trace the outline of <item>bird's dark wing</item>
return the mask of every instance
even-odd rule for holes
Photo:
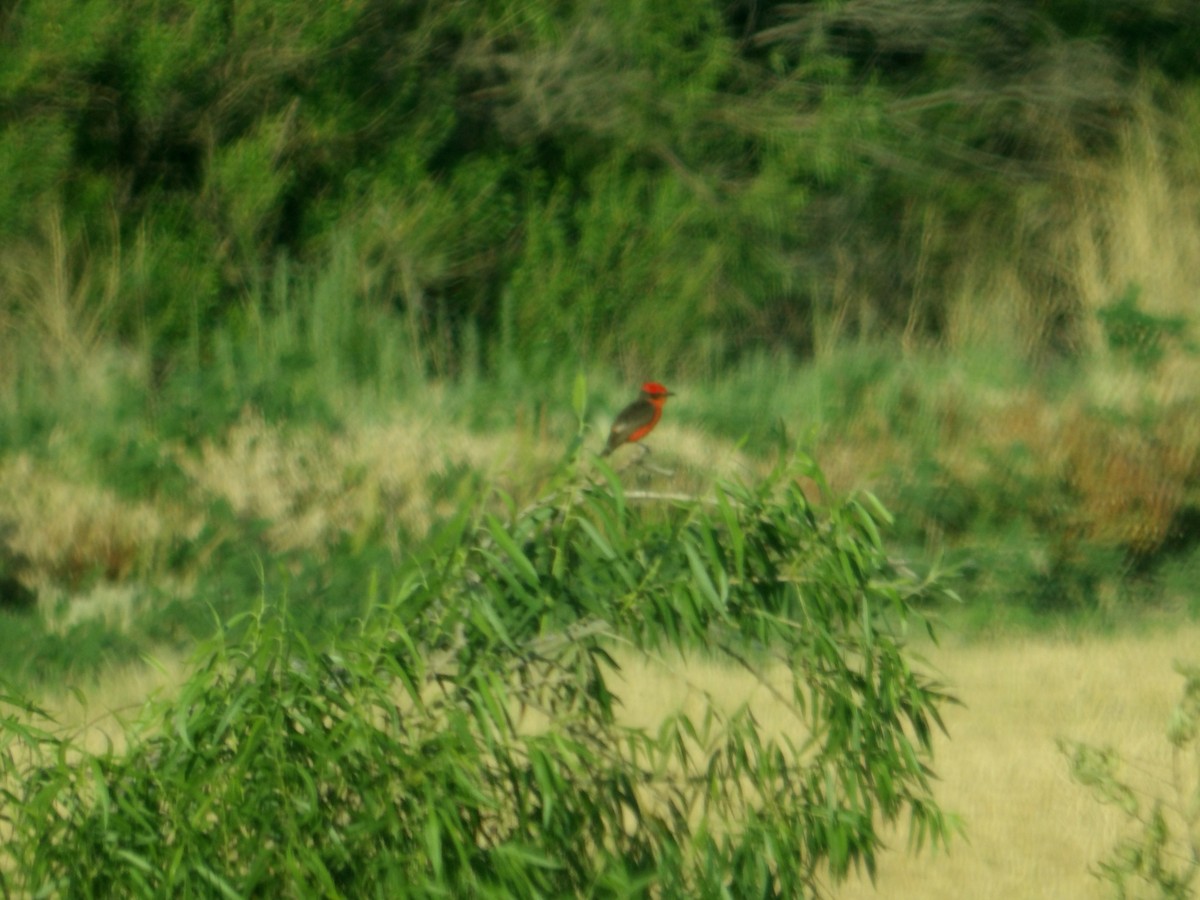
[[[606,447],[603,453],[606,455],[619,446],[627,441],[631,435],[644,426],[654,420],[656,411],[654,405],[646,399],[639,399],[623,409],[617,416],[612,425]]]

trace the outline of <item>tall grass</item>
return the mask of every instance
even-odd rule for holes
[[[935,245],[955,243],[957,259],[945,281],[921,289],[944,292],[948,296],[947,345],[966,354],[1000,346],[1024,355],[1035,353],[1079,357],[1095,371],[1097,379],[1112,381],[1114,367],[1132,385],[1149,380],[1157,393],[1168,400],[1195,387],[1196,379],[1179,378],[1196,363],[1194,353],[1171,353],[1171,377],[1139,379],[1112,359],[1099,314],[1134,290],[1144,311],[1159,317],[1182,317],[1193,324],[1197,309],[1190,271],[1200,246],[1200,218],[1196,214],[1196,185],[1200,167],[1198,108],[1192,93],[1182,90],[1167,109],[1155,104],[1148,85],[1117,133],[1118,150],[1112,158],[1097,159],[1076,151],[1054,162],[1056,176],[1051,183],[1024,190],[1013,227],[1000,231],[983,216],[965,233],[947,233],[935,219],[925,240]]]
[[[1116,613],[1144,599],[1190,609],[1187,573],[1194,570],[1200,434],[1189,410],[1197,391],[1195,317],[1185,263],[1200,234],[1191,193],[1195,178],[1194,105],[1181,93],[1175,117],[1155,114],[1147,102],[1126,126],[1120,154],[1107,166],[1093,158],[1060,165],[1056,191],[1030,186],[1019,205],[1023,221],[1000,241],[985,221],[957,236],[934,216],[924,220],[929,254],[953,240],[960,259],[920,290],[945,293],[951,310],[940,342],[831,339],[808,361],[764,350],[733,361],[711,354],[691,378],[670,370],[623,375],[621,358],[591,365],[578,348],[525,352],[515,309],[493,335],[467,329],[441,345],[395,301],[395,278],[369,231],[348,229],[323,263],[281,261],[247,284],[236,312],[212,328],[195,328],[188,353],[165,353],[149,337],[113,342],[110,306],[83,301],[137,271],[139,249],[100,254],[71,220],[50,209],[34,237],[4,247],[2,279],[22,302],[3,306],[5,353],[0,355],[0,556],[5,574],[38,593],[41,624],[24,624],[11,633],[48,635],[83,626],[56,608],[91,596],[134,596],[150,632],[179,641],[211,626],[187,604],[161,601],[160,586],[229,610],[230,585],[255,586],[255,558],[285,554],[316,595],[329,587],[319,567],[344,553],[357,560],[396,557],[453,509],[463,489],[479,478],[497,478],[522,499],[532,499],[577,436],[570,398],[577,373],[588,374],[592,445],[644,377],[662,379],[678,393],[651,444],[676,468],[677,487],[703,488],[716,473],[761,473],[782,441],[798,439],[818,453],[836,486],[874,488],[900,511],[899,538],[929,557],[953,561],[984,612],[1004,603],[1041,611]],[[431,378],[431,357],[457,353],[456,377]],[[125,648],[116,625],[86,632],[98,646]]]

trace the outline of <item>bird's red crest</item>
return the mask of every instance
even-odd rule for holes
[[[646,394],[653,396],[666,396],[670,394],[667,388],[658,382],[646,382],[641,387],[641,391]]]

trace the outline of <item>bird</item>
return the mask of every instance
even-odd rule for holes
[[[639,441],[651,432],[661,417],[666,398],[674,395],[661,384],[656,382],[646,382],[641,387],[639,397],[623,409],[614,419],[605,448],[601,451],[600,456],[606,457],[621,445]],[[648,451],[648,447],[642,445],[643,449]]]

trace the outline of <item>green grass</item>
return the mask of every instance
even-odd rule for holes
[[[431,525],[452,516],[469,492],[494,484],[525,504],[539,496],[579,440],[594,451],[614,414],[647,378],[665,382],[676,394],[650,443],[676,491],[702,490],[720,474],[753,478],[769,469],[783,448],[799,443],[815,454],[837,490],[871,488],[897,513],[892,542],[919,570],[948,567],[968,608],[964,621],[1036,623],[1062,615],[1100,622],[1143,607],[1194,611],[1198,602],[1189,584],[1196,548],[1200,440],[1184,410],[1191,399],[1177,379],[1196,359],[1184,341],[1168,341],[1154,361],[1131,366],[1119,353],[1066,356],[1034,366],[1010,345],[900,349],[890,343],[862,341],[833,345],[808,361],[762,351],[692,379],[657,370],[626,377],[567,353],[555,358],[524,354],[503,340],[467,342],[458,378],[429,378],[412,355],[411,323],[401,312],[363,296],[349,250],[318,271],[281,266],[272,280],[251,286],[237,315],[197,337],[192,351],[163,355],[153,344],[122,346],[98,337],[82,358],[54,357],[32,330],[13,333],[16,368],[0,379],[0,546],[5,572],[39,592],[38,609],[6,611],[28,652],[2,655],[9,673],[47,680],[91,671],[160,644],[181,648],[212,632],[267,587],[288,591],[305,634],[336,634],[352,620],[366,586],[419,548]],[[104,607],[87,601],[110,587],[127,593],[136,612],[56,624],[59,607]],[[582,411],[572,395],[580,377],[586,379]],[[1121,308],[1128,320],[1138,298],[1132,295]],[[636,468],[627,475],[636,485],[648,475]]]
[[[210,369],[170,372],[157,386],[119,368],[89,397],[73,394],[78,416],[63,415],[52,430],[41,425],[46,409],[64,410],[72,393],[65,384],[47,390],[45,404],[11,404],[7,417],[22,446],[10,448],[5,494],[13,499],[6,541],[20,575],[44,597],[36,613],[12,611],[14,640],[27,641],[28,653],[4,654],[11,671],[45,678],[95,668],[156,645],[186,646],[238,612],[267,585],[289,592],[307,634],[335,634],[352,618],[366,586],[419,546],[430,523],[451,514],[466,490],[494,478],[518,496],[532,500],[579,431],[569,397],[576,373],[568,369],[551,379],[426,383],[386,401],[383,386],[396,373],[379,371],[323,385],[314,363],[298,383],[310,385],[311,400],[295,403],[297,388],[277,358],[240,363],[263,338],[248,331],[216,338],[231,351]],[[767,469],[784,442],[800,438],[822,459],[838,489],[872,487],[898,514],[892,541],[920,569],[940,564],[950,569],[975,621],[1036,621],[1051,615],[1105,616],[1140,606],[1196,607],[1188,583],[1196,549],[1185,526],[1198,501],[1179,484],[1174,529],[1152,553],[1088,516],[1106,509],[1103,492],[1120,486],[1090,483],[1074,457],[1054,457],[1068,428],[1091,428],[1099,451],[1123,440],[1139,440],[1145,425],[1089,409],[1062,423],[1062,382],[1043,395],[1034,384],[980,382],[953,357],[891,359],[883,348],[846,349],[809,366],[763,356],[711,382],[676,383],[665,421],[652,439],[654,463],[676,468],[676,487],[700,486],[726,464],[744,476]],[[55,630],[45,598],[61,595],[68,606],[107,584],[126,588],[135,598],[136,615]],[[598,447],[608,418],[633,390],[610,374],[588,380],[586,444]],[[282,340],[271,345],[282,360],[295,348]],[[299,333],[278,323],[263,324],[272,333]],[[69,658],[55,648],[65,639],[76,649]],[[1172,423],[1150,418],[1170,440]]]

